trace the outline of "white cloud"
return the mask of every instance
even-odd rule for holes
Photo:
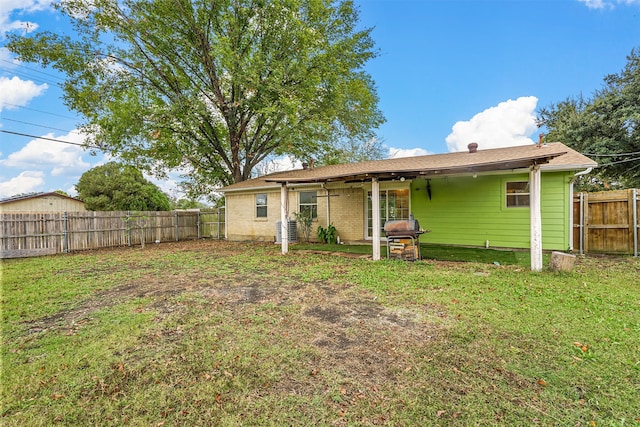
[[[40,171],[25,171],[7,181],[0,182],[0,197],[8,197],[24,193],[38,191],[44,183],[44,173]]]
[[[178,178],[177,173],[169,173],[166,178],[159,178],[143,173],[144,178],[157,186],[161,191],[170,196],[176,198],[180,198],[184,196],[184,193],[179,190],[177,178]]]
[[[14,65],[20,64],[19,63],[13,56],[13,55],[9,49],[5,47],[0,47],[0,60],[4,63],[1,65],[5,68],[11,67],[13,66],[7,63],[7,62],[11,63]]]
[[[0,164],[4,167],[9,167],[50,171],[51,176],[65,176],[74,175],[85,170],[91,166],[81,158],[86,153],[82,147],[41,139],[33,139],[21,149],[8,155],[6,159],[0,160]],[[43,135],[43,137],[78,143],[82,143],[85,137],[82,133],[72,131],[69,134],[57,137],[52,134]]]
[[[389,148],[389,153],[388,158],[397,158],[412,157],[434,154],[430,152],[421,148],[404,149],[394,148]]]
[[[298,169],[302,169],[302,163],[299,161],[292,161],[292,159],[286,156],[281,157],[268,158],[266,159],[256,166],[255,170],[257,176],[260,176],[276,172],[283,171]]]
[[[26,13],[31,13],[48,9],[51,3],[51,0],[2,0],[0,3],[0,39],[4,38],[4,33],[8,31],[18,30],[22,30],[28,33],[35,30],[39,27],[36,23],[28,21],[23,21],[17,18],[18,15]]]
[[[0,77],[0,111],[6,108],[11,109],[14,105],[21,106],[27,105],[30,100],[42,94],[48,88],[47,84],[38,85],[31,81],[22,80],[16,76],[10,79],[6,77]]]
[[[640,0],[577,0],[583,3],[590,9],[612,9],[618,4],[626,5],[631,6],[640,6]]]
[[[590,9],[601,9],[606,8],[608,4],[604,2],[606,1],[600,0],[578,0],[583,3]]]
[[[445,139],[450,152],[465,151],[469,143],[474,142],[479,143],[479,149],[485,149],[532,144],[535,142],[529,137],[537,130],[535,109],[538,100],[534,95],[506,101],[477,114],[468,121],[459,121],[453,126],[452,131]]]

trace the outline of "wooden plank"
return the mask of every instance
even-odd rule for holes
[[[50,247],[46,248],[19,249],[3,249],[0,253],[0,258],[3,259],[16,258],[31,257],[48,255],[52,255],[57,253],[56,247]]]
[[[630,229],[630,225],[628,224],[590,224],[590,229]]]

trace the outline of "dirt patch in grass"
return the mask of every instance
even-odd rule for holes
[[[121,256],[123,252],[139,255],[144,252],[143,262],[160,261],[171,253],[186,251],[203,254],[203,259],[212,261],[212,269],[195,274],[193,269],[167,265],[165,272],[147,271],[138,257],[127,261],[120,267],[139,273],[136,278],[107,290],[97,292],[74,307],[44,318],[37,319],[27,323],[29,334],[60,330],[72,334],[92,319],[92,314],[133,298],[144,298],[152,300],[148,308],[157,312],[157,321],[188,311],[191,304],[206,304],[224,308],[230,317],[239,322],[257,307],[269,305],[287,313],[286,328],[278,332],[286,335],[295,342],[315,348],[316,356],[313,365],[308,367],[310,375],[320,375],[324,372],[339,372],[343,382],[354,382],[374,387],[394,379],[401,368],[412,364],[406,360],[414,347],[427,345],[437,336],[442,326],[431,323],[428,319],[445,315],[435,307],[424,306],[396,308],[383,307],[368,291],[329,280],[296,283],[296,276],[285,272],[264,274],[260,268],[237,268],[224,274],[216,274],[213,260],[233,260],[235,256],[246,253],[246,247],[229,242],[205,242],[201,241],[150,245],[145,250],[125,248],[100,251],[100,257]],[[308,254],[298,252],[284,259],[284,265],[292,266],[308,263]],[[284,380],[276,386],[283,390],[300,390],[299,379],[295,383]],[[333,267],[338,275],[348,268],[339,262]],[[185,297],[200,299],[196,302],[176,302]],[[261,249],[267,251],[274,250],[273,245],[257,245]]]
[[[8,425],[92,425],[321,425],[591,425],[627,419],[636,412],[629,404],[636,366],[631,349],[637,348],[637,320],[628,314],[637,312],[636,289],[623,284],[637,281],[638,263],[580,260],[571,274],[529,273],[521,267],[435,261],[374,263],[337,254],[293,252],[283,257],[275,244],[194,241],[79,253],[48,260],[12,264],[6,290],[14,312],[5,323],[4,363],[1,419]],[[25,288],[29,271],[40,280]],[[587,342],[589,351],[575,347],[574,341]]]

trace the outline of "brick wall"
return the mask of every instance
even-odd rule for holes
[[[226,194],[227,236],[228,240],[245,240],[274,241],[276,234],[276,222],[281,220],[280,203],[280,189],[276,190],[258,190],[254,192]],[[330,221],[335,226],[342,241],[357,240],[362,240],[364,235],[364,192],[362,188],[330,188]],[[318,217],[312,227],[311,240],[316,240],[316,231],[318,226],[327,227],[327,202],[326,191],[319,186],[315,188],[289,189],[289,212],[291,219],[296,217],[292,214],[299,211],[299,191],[317,191],[318,196]],[[256,218],[255,194],[259,193],[267,193],[267,218]],[[299,240],[303,239],[299,229]]]

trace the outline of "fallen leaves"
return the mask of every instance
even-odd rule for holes
[[[577,342],[573,342],[573,345],[579,348],[581,351],[586,353],[589,350],[590,346],[576,341]]]

